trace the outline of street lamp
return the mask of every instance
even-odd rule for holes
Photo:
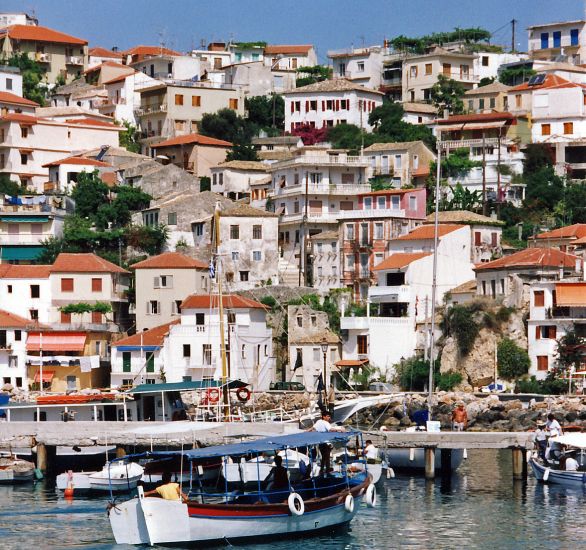
[[[324,336],[321,342],[321,348],[323,355],[323,381],[325,401],[326,408],[328,407],[328,403],[327,380],[327,376],[326,363],[328,344],[327,338]]]

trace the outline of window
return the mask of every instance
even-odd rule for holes
[[[230,239],[233,240],[238,240],[239,238],[239,225],[231,225],[230,228]]]
[[[346,227],[346,238],[351,241],[354,240],[354,225],[352,224],[347,224]]]
[[[344,63],[340,63],[339,68],[339,76],[345,76],[346,72],[346,64]]]
[[[545,294],[544,291],[534,291],[534,306],[537,307],[544,307],[545,298]]]
[[[61,281],[61,292],[73,292],[74,290],[74,279],[72,278],[62,278]]]
[[[17,341],[21,341],[22,337],[22,333],[21,330],[15,330],[14,333],[14,340]]]
[[[571,29],[570,32],[570,44],[571,46],[575,46],[579,45],[579,29]]]
[[[205,314],[203,313],[196,313],[195,317],[196,321],[196,326],[204,326],[205,324]]]
[[[171,275],[164,275],[160,276],[160,287],[163,288],[172,288],[173,286],[173,276]]]
[[[176,301],[172,301],[171,306],[172,304],[172,314],[177,315],[181,313],[181,306],[182,300],[174,300]]]
[[[489,105],[490,109],[495,109],[496,107],[496,98],[490,98],[489,101]]]
[[[22,126],[21,129],[21,137],[23,138],[27,138],[28,136],[28,127],[24,126]]]
[[[556,339],[556,335],[557,331],[555,325],[544,325],[542,326],[536,326],[536,330],[535,339]]]
[[[218,182],[220,186],[223,185],[224,175],[224,174],[222,171],[218,176]]]
[[[246,358],[246,349],[245,344],[242,344],[241,349],[241,357],[244,361]]]
[[[318,102],[315,100],[313,100],[309,102],[309,110],[312,111],[317,111]]]
[[[482,66],[487,67],[489,66],[489,57],[487,56],[482,56]]]
[[[191,101],[192,99],[192,107],[200,107],[201,105],[201,96],[192,96]]]
[[[11,285],[7,285],[7,293],[11,294],[13,291],[13,286]]]
[[[472,100],[468,100],[468,109],[469,111],[473,111],[474,109],[474,101]]]
[[[364,200],[364,210],[371,210],[372,208],[372,198],[370,197],[365,197]]]
[[[418,73],[418,69],[416,65],[410,67],[410,77],[412,78],[416,78]]]
[[[21,164],[23,165],[27,165],[28,163],[28,154],[26,153],[21,153],[20,156],[21,160]]]
[[[210,344],[203,344],[203,350],[202,348],[203,356],[203,364],[206,365],[211,365],[212,363],[212,345]]]
[[[98,312],[92,312],[91,317],[91,322],[95,324],[101,324],[103,321],[102,313]]]
[[[203,236],[204,230],[204,224],[202,223],[197,223],[193,225],[194,230],[194,234],[197,236]]]
[[[485,107],[485,100],[482,98],[480,98],[479,101],[479,110],[483,110]]]
[[[447,63],[443,63],[442,66],[442,71],[444,75],[450,77],[451,75],[451,64]]]
[[[547,136],[551,135],[551,125],[549,124],[542,124],[541,127],[541,135],[543,136]]]
[[[131,372],[131,352],[123,352],[122,355],[122,362],[123,372]]]
[[[379,196],[377,199],[377,208],[380,209],[385,209],[386,207],[386,197],[382,196]]]
[[[554,31],[553,34],[553,47],[556,48],[560,48],[561,46],[561,31]]]
[[[92,278],[91,282],[91,286],[92,292],[102,292],[102,278]]]
[[[183,94],[175,94],[175,105],[180,106],[182,106],[184,103],[184,98]]]
[[[463,79],[468,79],[469,77],[469,65],[460,65],[460,78]]]
[[[391,196],[391,209],[394,210],[399,210],[400,208],[400,197],[396,195],[392,195],[394,196]]]
[[[337,277],[337,267],[336,265],[332,265],[331,269],[332,271],[332,276]]]
[[[549,33],[545,32],[543,34],[542,32],[540,36],[541,44],[541,49],[547,49],[549,46]]]
[[[491,232],[491,246],[494,247],[498,246],[498,234],[495,232]]]
[[[375,223],[375,239],[383,239],[383,223]]]
[[[303,327],[303,317],[299,315],[296,319],[297,321],[297,326],[301,328]]]
[[[358,335],[357,338],[357,353],[360,355],[364,355],[368,354],[368,336],[366,335]]]
[[[160,302],[159,302],[155,300],[151,300],[147,302],[147,314],[153,315],[157,315],[160,314]]]
[[[299,201],[295,201],[294,203],[294,207],[293,212],[295,213],[299,213],[300,211],[300,205]]]
[[[311,318],[311,325],[314,327],[318,326],[317,325],[317,317],[314,315],[312,315]]]
[[[522,95],[520,94],[516,94],[515,97],[515,105],[517,108],[521,108],[522,104]]]
[[[322,180],[322,174],[319,172],[314,172],[309,174],[310,182],[310,183],[315,184],[320,184]]]
[[[191,345],[189,344],[183,344],[183,356],[184,358],[188,358],[191,357]]]
[[[412,211],[417,209],[417,197],[413,195],[409,196],[409,209],[412,210]]]
[[[242,282],[248,282],[249,280],[249,271],[240,271],[239,273],[241,283]]]
[[[346,258],[346,268],[349,270],[353,270],[354,268],[354,256],[352,255],[347,255]]]
[[[66,313],[62,311],[60,313],[60,323],[66,324],[70,324],[71,322],[71,313]]]
[[[146,360],[146,372],[154,372],[154,352],[149,352],[151,353],[147,353]]]
[[[253,225],[253,239],[262,239],[262,225]]]
[[[238,261],[239,259],[239,252],[237,251],[232,251],[231,255],[232,261]]]
[[[548,369],[548,365],[549,361],[548,360],[548,356],[537,356],[537,370],[540,371],[547,371]]]
[[[252,252],[252,260],[258,262],[262,260],[262,252],[258,250]]]
[[[315,362],[320,361],[320,348],[312,348],[313,354],[313,361]]]
[[[365,68],[365,63],[363,62],[358,62],[357,65],[357,72],[364,72]]]
[[[317,274],[320,279],[323,275],[323,268],[322,266],[318,266],[317,269]]]
[[[38,321],[39,317],[38,316],[38,310],[36,309],[32,309],[30,310],[29,311],[30,319],[34,321]]]
[[[564,130],[564,134],[568,135],[569,134],[573,134],[573,122],[566,122],[563,124]]]
[[[239,109],[238,108],[238,99],[232,98],[230,99],[229,100],[229,108],[235,110]]]
[[[31,298],[39,298],[40,296],[40,286],[38,285],[30,285],[30,294]]]
[[[432,75],[432,63],[426,63],[425,66],[425,75]]]
[[[13,80],[11,78],[7,78],[6,81],[6,89],[8,90],[12,90],[13,88]]]
[[[477,231],[477,232],[474,233],[474,242],[475,246],[480,246],[482,242],[482,237],[481,233]]]
[[[168,220],[168,225],[177,225],[177,213],[175,212],[169,212],[167,216]]]

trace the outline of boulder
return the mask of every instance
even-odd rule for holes
[[[518,409],[523,409],[523,403],[519,400],[514,400],[510,401],[506,401],[504,404],[504,410],[506,411],[510,411]]]
[[[385,420],[383,425],[387,427],[388,428],[395,428],[399,426],[400,426],[400,422],[397,418],[393,417],[389,417],[389,418]]]

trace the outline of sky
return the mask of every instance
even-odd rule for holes
[[[457,27],[482,27],[494,33],[493,43],[511,45],[511,19],[518,19],[517,49],[527,50],[526,26],[533,24],[583,18],[586,0],[163,0],[0,0],[0,11],[34,12],[41,24],[88,40],[91,46],[127,48],[139,44],[159,45],[162,40],[167,47],[185,51],[199,47],[202,41],[247,41],[260,40],[280,44],[315,44],[321,62],[327,61],[327,50],[381,44],[384,39],[400,35],[415,36],[436,31],[447,31]]]

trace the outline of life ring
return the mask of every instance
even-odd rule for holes
[[[354,498],[352,494],[348,494],[345,499],[344,504],[345,510],[349,513],[353,513],[354,511]]]
[[[216,403],[219,401],[220,397],[220,390],[217,388],[208,388],[207,393],[207,401],[211,403]]]
[[[302,516],[305,510],[305,506],[304,502],[302,498],[299,494],[294,492],[289,495],[288,500],[288,506],[290,511],[292,515],[298,516]]]
[[[238,398],[240,402],[246,402],[250,399],[251,395],[251,393],[249,389],[245,387],[240,387],[236,392],[237,398]]]
[[[365,494],[365,501],[367,505],[367,506],[372,507],[376,506],[376,489],[374,484],[370,484],[367,488]]]

